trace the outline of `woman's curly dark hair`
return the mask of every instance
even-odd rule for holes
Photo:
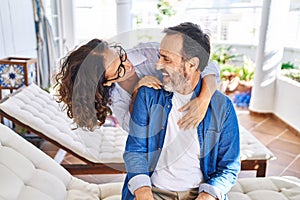
[[[92,131],[94,130],[95,126],[99,125],[100,126],[104,124],[107,116],[111,114],[112,112],[109,106],[111,104],[110,97],[110,92],[113,87],[102,86],[106,81],[105,74],[104,57],[103,52],[108,49],[108,43],[98,39],[93,39],[67,55],[61,61],[61,70],[56,74],[55,79],[56,82],[55,87],[57,91],[57,102],[62,102],[66,105],[62,108],[67,111],[68,118],[72,118],[77,127],[82,127]]]

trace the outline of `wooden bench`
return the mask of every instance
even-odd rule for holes
[[[240,126],[241,142],[241,170],[255,170],[257,171],[256,176],[259,177],[263,177],[266,175],[266,171],[267,161],[269,160],[276,159],[276,158],[273,153],[256,138],[247,130],[242,126]]]

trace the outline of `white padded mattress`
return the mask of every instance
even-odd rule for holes
[[[276,158],[272,152],[264,145],[254,136],[247,130],[242,126],[240,124],[239,128],[240,132],[240,138],[241,146],[240,144],[241,150],[241,160],[269,160],[276,159]]]
[[[51,95],[34,84],[24,87],[19,91],[0,104],[0,109],[9,115],[15,118],[24,124],[29,126],[38,131],[81,156],[94,163],[123,163],[123,158],[122,158],[125,146],[127,136],[127,132],[117,127],[101,127],[92,132],[86,131],[79,128],[75,130],[72,130],[73,124],[72,120],[68,118],[66,112],[64,112],[60,106]]]

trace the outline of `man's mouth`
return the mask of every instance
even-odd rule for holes
[[[163,71],[162,75],[165,76],[169,76],[169,74],[168,73],[164,73]]]
[[[170,78],[169,73],[165,72],[162,72],[163,78],[163,82],[166,83],[168,82]]]
[[[169,73],[167,71],[163,70],[162,71],[162,75],[165,77],[169,77]]]

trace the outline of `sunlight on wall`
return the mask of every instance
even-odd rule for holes
[[[74,10],[75,19],[76,43],[82,43],[94,38],[105,39],[111,37],[112,35],[116,35],[116,4],[114,0],[87,0],[83,1],[81,0],[75,0],[75,12]]]

